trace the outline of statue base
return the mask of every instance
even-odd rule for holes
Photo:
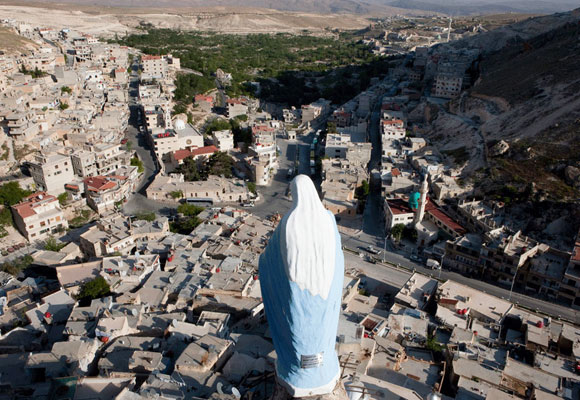
[[[312,400],[349,400],[347,393],[341,380],[338,380],[337,384],[332,392],[327,394],[302,397],[294,397],[290,395],[287,389],[276,379],[276,384],[272,395],[269,400],[289,400],[293,399]]]

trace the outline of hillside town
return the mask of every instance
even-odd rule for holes
[[[437,27],[408,27],[408,20],[392,19],[381,40],[367,39],[371,52],[394,57],[387,71],[370,79],[370,86],[342,105],[323,98],[297,107],[268,103],[248,94],[230,97],[225,90],[233,75],[218,68],[215,73],[216,88],[192,95],[193,105],[179,110],[175,97],[177,77],[198,72],[182,66],[178,54],[151,54],[79,31],[29,25],[25,20],[1,19],[1,27],[26,42],[26,48],[0,54],[0,398],[137,399],[267,399],[274,392],[277,356],[264,310],[259,271],[260,256],[292,203],[290,184],[297,175],[308,175],[317,187],[323,206],[335,216],[346,261],[336,345],[344,387],[350,399],[580,399],[580,229],[573,240],[543,240],[525,234],[525,222],[507,211],[505,199],[484,197],[462,174],[468,154],[460,138],[450,147],[441,147],[427,135],[433,106],[445,106],[475,84],[481,48],[452,46],[449,41],[485,31],[480,25],[452,30],[450,20],[435,17]]]

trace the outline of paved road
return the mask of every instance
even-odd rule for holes
[[[161,203],[148,199],[145,195],[145,190],[154,179],[159,170],[155,160],[155,156],[150,147],[146,139],[146,134],[140,132],[140,124],[142,116],[139,116],[138,93],[138,88],[139,80],[134,68],[130,77],[129,91],[130,103],[130,117],[128,126],[125,137],[131,142],[133,147],[139,158],[143,163],[144,171],[136,191],[124,205],[123,212],[128,215],[132,215],[139,212],[149,211],[153,211],[165,214],[169,213],[170,207]]]
[[[509,297],[509,288],[500,287],[477,279],[473,279],[458,273],[446,270],[438,271],[427,268],[422,264],[414,262],[400,254],[388,250],[382,252],[378,257],[393,265],[408,269],[409,273],[413,271],[442,280],[446,280],[450,279],[470,287],[507,300]],[[561,305],[548,302],[519,293],[513,292],[511,297],[511,301],[520,306],[555,317],[559,317],[575,323],[580,323],[580,312]],[[343,246],[356,251],[361,251],[358,246],[364,247],[368,246],[367,242],[356,237],[342,235],[343,239]],[[401,275],[401,269],[387,265],[375,264],[373,271],[380,269],[385,269],[388,277],[390,274]],[[355,256],[350,258],[353,264],[350,266],[357,266],[357,263],[363,265],[367,265],[368,263],[361,264],[363,260],[357,261]],[[374,243],[378,249],[380,247],[379,243]],[[394,284],[399,281],[393,281]]]

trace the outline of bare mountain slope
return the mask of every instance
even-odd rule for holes
[[[473,88],[459,99],[450,103],[447,110],[440,109],[433,122],[430,136],[449,148],[457,147],[457,141],[461,140],[472,157],[463,168],[464,177],[475,181],[481,191],[489,193],[499,191],[506,186],[512,186],[522,192],[532,190],[527,194],[538,198],[567,199],[576,199],[580,197],[580,68],[580,15],[576,13],[575,19],[559,27],[529,39],[513,38],[501,50],[484,56],[481,65],[481,75]],[[499,141],[507,142],[509,149],[503,144],[498,145]]]
[[[166,9],[212,7],[233,7],[239,10],[256,8],[298,12],[319,13],[345,13],[369,15],[374,14],[384,15],[401,13],[416,14],[417,11],[394,7],[379,3],[372,4],[361,0],[292,0],[281,1],[273,0],[215,0],[210,2],[203,0],[48,0],[41,2],[37,0],[23,0],[18,3],[22,5],[37,4],[56,6],[68,5],[96,7],[145,9],[147,8]],[[13,1],[2,1],[3,4],[17,4]]]

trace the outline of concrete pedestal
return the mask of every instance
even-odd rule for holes
[[[349,399],[343,384],[341,380],[339,380],[335,388],[331,393],[323,395],[319,395],[304,397],[296,398],[291,396],[288,392],[284,386],[277,382],[275,387],[274,392],[270,400],[289,400],[293,399],[308,400],[347,400]]]

